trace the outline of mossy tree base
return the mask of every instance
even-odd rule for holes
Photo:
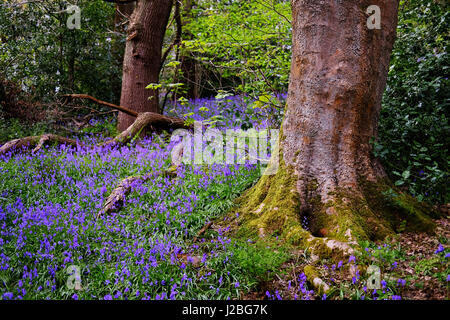
[[[297,190],[297,182],[300,178],[295,175],[293,170],[289,168],[282,162],[277,173],[273,175],[264,175],[256,185],[237,200],[237,204],[229,216],[237,220],[238,227],[236,231],[238,236],[255,238],[262,237],[278,236],[291,244],[309,248],[316,254],[322,257],[329,257],[347,255],[352,253],[359,240],[381,240],[402,231],[415,231],[432,233],[434,229],[434,224],[430,218],[438,217],[438,213],[424,203],[419,203],[416,199],[397,190],[386,180],[371,182],[361,179],[358,192],[344,188],[329,193],[329,198],[324,201],[317,195],[321,193],[317,191],[318,185],[310,184],[311,194],[317,194],[304,206]],[[310,209],[300,209],[306,207]]]

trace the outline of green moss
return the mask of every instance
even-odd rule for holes
[[[394,192],[391,186],[384,179],[376,183],[365,181],[360,182],[363,191],[361,195],[351,190],[339,190],[330,194],[332,200],[325,204],[315,203],[313,214],[314,220],[311,230],[314,235],[318,235],[320,229],[328,237],[341,241],[358,240],[380,240],[393,235],[400,230],[415,232],[425,232],[432,233],[434,229],[434,224],[430,218],[437,216],[433,209],[408,195],[398,191]]]
[[[314,287],[316,291],[319,295],[323,295],[323,294],[328,292],[329,291],[329,287],[320,279],[320,276],[318,272],[314,266],[308,265],[304,267],[304,271],[303,271],[306,277],[309,284]]]
[[[300,205],[302,200],[297,191],[297,183],[300,178],[295,175],[293,168],[286,165],[280,153],[279,167],[276,175],[264,175],[255,186],[243,194],[237,201],[237,205],[229,216],[234,218],[239,212],[237,236],[250,238],[279,236],[290,244],[303,247],[309,247],[317,255],[328,258],[340,258],[347,253],[347,249],[337,243],[355,244],[361,240],[381,240],[393,235],[400,230],[433,232],[435,226],[430,217],[438,216],[430,207],[403,193],[394,190],[388,181],[381,180],[375,183],[363,179],[359,182],[360,192],[356,193],[353,189],[339,189],[328,194],[330,199],[325,204],[316,191],[319,186],[317,181],[313,180],[307,184],[308,193],[315,195],[308,199],[307,207],[312,209],[302,212]],[[303,228],[301,222],[303,217],[309,218],[309,232]],[[331,245],[329,239],[333,239],[337,241]]]
[[[299,244],[301,241],[301,237],[308,234],[301,228],[300,219],[300,199],[296,190],[296,178],[292,170],[285,166],[281,159],[278,171],[275,175],[268,175],[262,177],[255,187],[246,192],[237,202],[239,206],[238,211],[240,215],[240,233],[245,233],[254,235],[265,236],[270,235],[275,236],[280,235],[291,243]],[[253,233],[248,231],[253,229]]]
[[[328,247],[323,239],[319,238],[315,238],[310,242],[310,246],[316,255],[317,255],[323,259],[332,258],[333,258],[333,251]]]
[[[434,233],[435,225],[430,218],[437,218],[441,215],[425,202],[421,202],[409,195],[397,190],[391,185],[389,181],[381,180],[377,183],[372,183],[366,181],[362,183],[365,198],[370,207],[375,211],[383,214],[383,218],[389,225],[392,230],[396,230],[403,229],[409,232],[421,232]]]
[[[303,271],[307,278],[307,279],[312,281],[315,278],[319,278],[319,274],[314,266],[308,265],[306,266],[305,266]]]

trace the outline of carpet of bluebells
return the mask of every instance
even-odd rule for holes
[[[96,147],[92,148],[59,146],[45,148],[34,154],[24,152],[0,156],[0,296],[4,299],[224,299],[238,297],[241,290],[248,289],[256,283],[254,277],[281,263],[285,257],[282,253],[275,254],[270,249],[262,253],[245,241],[233,241],[222,234],[222,230],[215,230],[195,243],[192,239],[206,223],[227,211],[236,197],[258,180],[261,171],[257,165],[242,165],[178,166],[176,178],[160,174],[171,165],[169,135],[151,136],[122,147]],[[225,101],[201,100],[177,108],[187,107],[195,114],[201,114],[196,120],[206,119],[228,108],[235,113],[220,125],[231,127],[241,127],[244,120],[260,126],[267,125],[259,121],[258,110],[249,118],[246,113],[247,105],[237,98],[229,97]],[[96,219],[96,215],[112,190],[123,179],[130,176],[151,174],[152,180],[135,181],[122,209]],[[81,138],[84,143],[94,143],[106,139],[100,135],[91,135]],[[241,264],[244,256],[254,262]],[[81,284],[74,287],[74,280],[81,279]]]
[[[363,299],[400,299],[406,280],[400,277],[383,279],[381,291],[367,289],[367,276],[356,264],[369,265],[376,258],[383,271],[393,271],[401,257],[399,252],[389,247],[363,244],[366,249],[361,255],[330,265],[322,264],[318,271],[331,290],[326,294],[313,291],[300,267],[309,263],[309,256],[294,257],[287,247],[275,238],[268,242],[229,238],[228,229],[210,228],[196,240],[199,231],[213,219],[222,219],[233,204],[233,200],[254,184],[260,178],[261,166],[252,164],[179,166],[175,177],[163,174],[171,165],[170,155],[173,145],[167,132],[133,141],[122,147],[85,147],[51,146],[42,149],[36,153],[20,152],[0,156],[0,299],[102,299],[106,300],[127,299],[241,299],[253,291],[263,293],[257,298],[274,299],[321,299],[338,298]],[[226,97],[220,100],[204,99],[168,107],[166,114],[202,120],[221,128],[258,128],[277,127],[282,116],[282,110],[245,97]],[[149,180],[136,180],[121,209],[116,212],[95,218],[113,188],[125,177],[151,175]],[[449,249],[440,246],[431,262],[442,269],[439,282],[449,284],[448,267]],[[79,137],[85,145],[91,145],[109,138],[97,133]],[[275,283],[269,290],[262,290],[261,283],[269,283],[278,275],[280,286]],[[103,120],[90,122],[93,127],[112,126]],[[292,273],[287,268],[289,261],[295,261]],[[278,100],[284,100],[286,95],[279,95]]]

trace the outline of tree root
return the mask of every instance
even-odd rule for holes
[[[236,201],[236,205],[229,213],[229,220],[222,222],[217,222],[223,227],[229,226],[231,231],[236,233],[238,237],[247,238],[261,238],[278,236],[290,244],[307,248],[314,254],[322,258],[341,259],[352,254],[361,249],[358,244],[360,240],[367,240],[371,241],[382,240],[389,236],[394,236],[401,231],[433,233],[435,226],[431,218],[438,218],[438,213],[434,212],[426,203],[420,203],[410,196],[398,190],[387,180],[372,181],[361,179],[358,185],[358,192],[352,189],[342,187],[328,193],[329,199],[323,200],[319,197],[313,197],[309,200],[301,197],[297,190],[297,184],[300,179],[290,167],[286,166],[281,157],[279,168],[275,176],[264,175],[254,187],[246,192]],[[311,183],[310,188],[311,192],[318,189],[317,185]],[[302,210],[301,203],[309,205],[310,210]]]
[[[212,226],[213,222],[211,221],[207,223],[197,234],[193,239],[193,242],[196,242],[201,235],[203,234]]]
[[[192,129],[192,125],[187,125],[183,119],[161,115],[153,112],[137,113],[125,107],[119,106],[99,100],[88,95],[82,94],[65,95],[74,98],[90,99],[95,102],[137,117],[134,123],[124,131],[114,138],[105,142],[98,144],[98,146],[119,146],[124,145],[140,134],[145,128],[150,127],[152,131],[156,131],[172,129]],[[30,136],[9,141],[0,147],[0,156],[10,152],[33,149],[33,153],[37,152],[43,145],[52,143],[59,144],[65,144],[75,146],[79,145],[83,147],[83,144],[76,140],[52,134],[44,134],[40,136]]]
[[[71,145],[72,146],[82,145],[81,143],[73,139],[68,138],[52,134],[45,134],[38,136],[31,136],[23,138],[16,139],[5,143],[0,149],[0,155],[7,154],[5,153],[12,152],[22,150],[32,149],[33,147],[32,153],[39,151],[44,145],[52,143]]]
[[[141,131],[148,126],[152,127],[153,131],[157,131],[163,128],[166,129],[181,129],[179,128],[191,129],[191,126],[185,124],[184,120],[176,118],[169,117],[162,115],[150,112],[146,112],[138,115],[134,123],[121,133],[113,139],[100,144],[104,146],[109,145],[122,145],[128,142],[136,136],[138,136]]]

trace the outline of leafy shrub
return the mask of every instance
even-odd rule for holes
[[[393,51],[389,75],[380,118],[379,139],[374,146],[375,155],[380,157],[386,170],[397,186],[402,186],[419,199],[437,202],[450,202],[448,166],[449,162],[448,150],[450,133],[450,126],[448,120],[448,110],[450,103],[450,90],[448,77],[444,76],[449,72],[448,41],[448,30],[450,14],[448,3],[429,0],[424,1],[403,1],[399,18],[398,37]]]

